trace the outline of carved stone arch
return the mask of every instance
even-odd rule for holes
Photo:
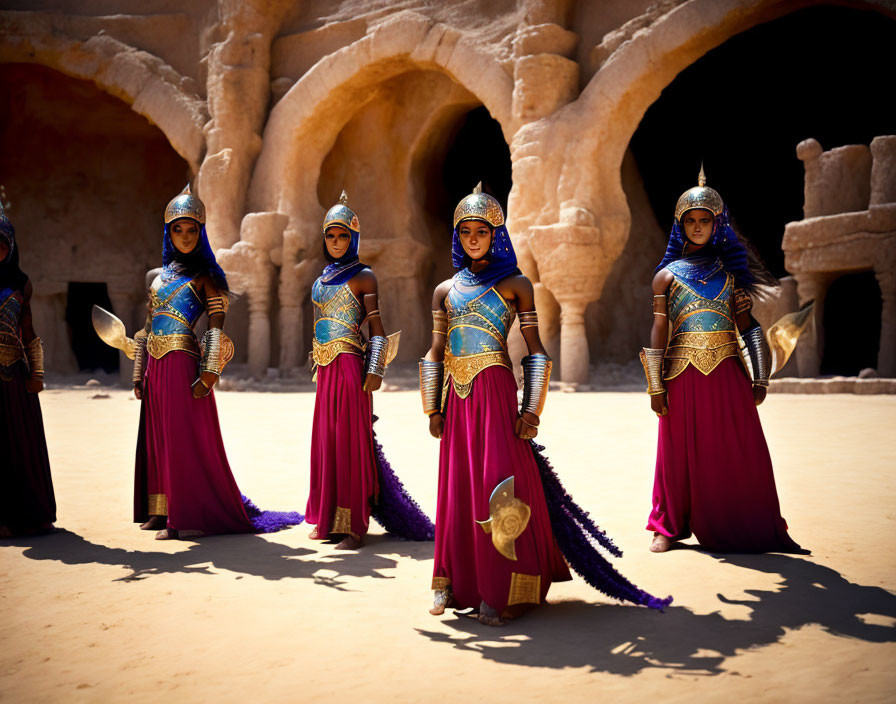
[[[26,13],[6,13],[0,44],[0,63],[30,63],[42,65],[74,78],[91,81],[104,91],[120,99],[160,129],[176,152],[188,163],[193,173],[197,172],[205,151],[205,140],[202,130],[208,119],[205,101],[189,88],[192,80],[184,77],[159,58],[145,51],[136,49],[110,36],[100,34],[83,41],[72,39],[59,32],[50,22],[35,23],[19,17]]]

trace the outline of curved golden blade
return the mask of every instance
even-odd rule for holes
[[[100,339],[108,345],[122,351],[130,359],[134,359],[135,353],[135,344],[133,339],[127,337],[124,323],[114,315],[99,306],[94,305],[92,309],[92,320],[93,326]]]
[[[806,330],[811,322],[814,309],[814,300],[800,310],[784,316],[770,327],[766,335],[772,354],[772,376],[785,366],[797,344],[800,337]]]
[[[515,541],[524,531],[529,521],[531,514],[531,508],[521,500],[515,497],[515,478],[512,476],[499,483],[492,493],[489,502],[490,517],[484,521],[477,521],[486,534],[491,534],[493,545],[500,554],[510,560],[517,560],[515,549]]]
[[[387,345],[385,361],[387,367],[394,359],[398,353],[401,331],[397,331],[387,337]]]

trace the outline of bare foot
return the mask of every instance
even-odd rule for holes
[[[662,553],[668,551],[671,547],[673,541],[666,536],[655,532],[654,538],[650,547],[650,551],[656,553]]]
[[[309,533],[309,538],[313,540],[317,540],[321,539],[317,527],[314,527],[310,534]]]
[[[155,540],[169,540],[178,539],[178,531],[174,529],[170,529],[166,528],[158,531],[155,536]]]
[[[482,600],[479,609],[478,621],[486,625],[493,626],[501,626],[505,625],[505,621],[501,619],[498,612],[483,601]]]
[[[457,603],[450,589],[439,589],[434,591],[434,604],[429,613],[433,615],[440,615],[444,614],[446,608],[457,608]]]
[[[166,527],[167,520],[167,516],[152,515],[147,522],[141,524],[140,529],[143,530],[153,530],[158,531]]]
[[[362,540],[351,535],[346,535],[335,547],[335,549],[342,550],[356,550],[363,546],[363,540]]]

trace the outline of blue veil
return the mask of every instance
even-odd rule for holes
[[[181,253],[174,245],[170,235],[170,228],[172,223],[164,225],[163,234],[163,248],[162,252],[163,268],[180,271],[186,274],[194,276],[208,273],[220,291],[229,292],[229,287],[224,271],[217,262],[208,238],[205,225],[200,224],[200,235],[196,247],[189,253]]]
[[[492,242],[487,257],[489,264],[483,269],[474,273],[469,268],[472,262],[470,258],[463,249],[458,232],[458,227],[454,227],[452,241],[452,262],[457,272],[454,276],[455,280],[467,286],[492,286],[501,280],[510,276],[520,274],[514,249],[505,224],[492,229]]]

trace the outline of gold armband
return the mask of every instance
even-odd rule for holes
[[[667,299],[665,294],[653,295],[653,314],[658,315],[667,316]]]
[[[663,383],[663,367],[665,350],[654,348],[642,348],[639,358],[644,368],[646,378],[648,386],[646,391],[650,395],[658,395],[664,393],[665,389]]]
[[[739,315],[743,313],[747,313],[751,311],[753,307],[753,303],[752,298],[746,290],[742,288],[736,288],[734,292],[735,306],[735,314]]]
[[[519,313],[520,329],[522,330],[531,327],[538,327],[538,319],[537,312],[533,310],[534,311],[525,311]]]
[[[208,298],[206,302],[207,313],[210,316],[217,314],[225,314],[229,306],[229,300],[223,296],[214,296]]]
[[[41,338],[35,337],[25,348],[25,354],[29,365],[30,373],[32,379],[43,379],[44,375],[44,353]]]
[[[446,312],[442,310],[432,310],[433,326],[433,334],[447,335],[448,316]]]

